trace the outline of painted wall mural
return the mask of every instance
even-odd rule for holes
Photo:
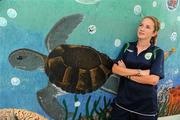
[[[38,120],[53,119],[108,119],[111,103],[116,94],[119,80],[114,75],[110,75],[113,62],[112,61],[116,58],[124,43],[136,40],[136,29],[139,21],[143,16],[150,15],[156,16],[161,21],[161,29],[158,38],[158,44],[165,52],[165,77],[158,85],[159,116],[167,116],[180,114],[180,85],[179,74],[180,64],[178,61],[180,52],[179,36],[180,32],[180,15],[179,0],[128,0],[124,1],[112,0],[44,0],[43,2],[40,0],[0,0],[0,91],[0,118],[17,119],[34,119]]]

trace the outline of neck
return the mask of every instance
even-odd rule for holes
[[[152,44],[148,41],[150,40],[144,40],[138,39],[137,46],[145,48],[150,46]]]

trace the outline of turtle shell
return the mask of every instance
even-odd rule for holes
[[[68,92],[75,93],[82,93],[82,94],[94,91],[95,90],[102,86],[105,82],[107,77],[110,75],[112,66],[113,64],[112,60],[107,56],[106,55],[99,52],[92,48],[87,46],[73,45],[61,45],[52,50],[53,51],[49,54],[45,67],[45,71],[49,78],[49,81],[64,90]]]

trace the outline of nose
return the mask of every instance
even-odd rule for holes
[[[145,27],[144,29],[144,26],[140,26],[139,30],[142,31],[144,31]]]

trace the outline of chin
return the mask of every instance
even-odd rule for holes
[[[138,35],[138,39],[146,39],[146,37],[141,35]]]

